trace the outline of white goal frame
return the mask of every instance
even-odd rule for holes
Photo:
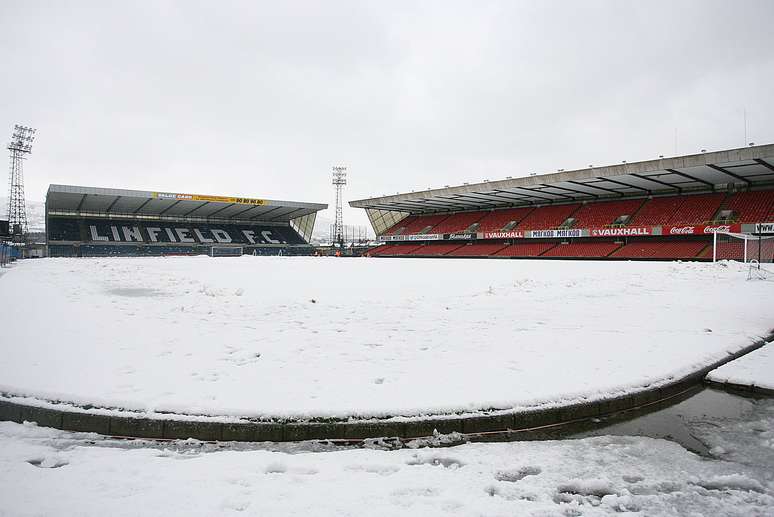
[[[757,263],[764,262],[771,262],[774,254],[774,235],[760,235],[740,233],[722,232],[713,232],[713,262],[720,260],[740,260],[744,263],[748,263],[753,260]],[[719,244],[734,242],[733,239],[741,241],[742,252],[737,256],[722,256],[719,252]]]
[[[229,257],[242,256],[244,251],[242,246],[212,246],[210,249],[209,256],[214,257]]]

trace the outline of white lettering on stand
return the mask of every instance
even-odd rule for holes
[[[93,241],[109,241],[109,238],[106,236],[99,235],[97,229],[95,225],[90,225],[90,229],[91,237]]]
[[[128,242],[134,241],[143,242],[142,236],[138,227],[132,227],[122,226],[123,236],[124,234],[124,239]]]
[[[245,237],[249,242],[251,244],[256,244],[255,236],[255,232],[251,230],[242,230],[242,232]]]
[[[193,228],[194,234],[195,234],[201,243],[212,243],[213,241],[212,239],[204,237],[200,230],[197,228]]]
[[[188,229],[184,228],[174,228],[180,242],[191,243],[197,242],[191,237]]]
[[[228,233],[224,230],[216,229],[212,229],[211,232],[215,238],[218,243],[231,243],[232,239]]]
[[[282,242],[281,241],[273,239],[272,234],[270,230],[265,230],[261,232],[261,235],[266,242],[274,244],[278,244]]]
[[[161,231],[161,228],[155,227],[147,227],[146,230],[149,236],[151,242],[155,243],[158,242],[158,235]]]

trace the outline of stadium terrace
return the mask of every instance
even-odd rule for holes
[[[740,241],[713,238],[715,234],[740,234],[757,237],[756,259],[769,262],[774,258],[774,225],[774,145],[769,144],[653,160],[494,181],[351,201],[350,206],[364,209],[382,245],[369,251],[371,256],[532,258],[699,260],[748,257],[753,238]]]

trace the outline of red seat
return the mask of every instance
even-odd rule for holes
[[[612,253],[611,257],[626,258],[659,258],[670,259],[695,258],[710,244],[706,241],[664,241],[650,240],[630,243]]]
[[[510,245],[495,253],[494,256],[503,256],[524,257],[539,256],[556,245],[556,242],[521,242]]]
[[[464,243],[456,242],[451,243],[429,243],[418,247],[407,254],[422,256],[439,256],[444,255],[457,249],[464,245]]]
[[[387,256],[392,256],[405,255],[409,254],[414,250],[421,246],[420,244],[414,243],[410,243],[408,244],[391,244],[389,249],[380,253],[380,255]]]
[[[682,202],[681,198],[677,196],[657,198],[649,200],[645,203],[629,222],[629,226],[649,226],[664,225],[675,213]]]
[[[447,254],[451,256],[490,256],[503,249],[507,244],[503,242],[491,242],[489,243],[479,243],[467,244]]]
[[[708,194],[664,197],[648,200],[640,209],[630,222],[628,226],[653,226],[660,225],[703,224],[711,220],[720,207],[726,195],[719,192],[719,194]]]
[[[378,255],[390,250],[394,245],[390,244],[383,244],[378,246],[367,251],[366,254],[367,255],[371,256]]]
[[[501,230],[507,225],[512,222],[519,222],[525,218],[533,209],[532,207],[522,207],[524,208],[504,209],[493,210],[487,213],[479,222],[480,226],[478,231],[482,232],[496,232]]]
[[[537,208],[526,216],[516,227],[518,230],[549,229],[558,227],[580,207],[578,203],[568,205],[552,205]]]
[[[408,225],[412,223],[416,218],[416,216],[410,216],[406,217],[384,232],[382,235],[391,235],[400,234],[403,229]]]
[[[552,248],[542,255],[546,257],[606,257],[622,245],[611,241],[600,241],[598,242],[576,242],[564,244],[560,244]]]
[[[463,232],[474,223],[478,222],[481,218],[485,216],[486,212],[478,211],[476,212],[470,212],[454,214],[445,219],[430,230],[430,233],[442,234]]]
[[[703,195],[681,196],[682,202],[678,207],[674,214],[667,220],[665,224],[677,225],[686,224],[703,224],[711,221],[713,217],[718,210],[725,197],[725,194],[707,194]]]
[[[771,221],[774,214],[774,191],[757,191],[755,192],[745,192],[733,194],[727,201],[725,205],[726,209],[732,210],[737,213],[736,222],[745,223],[752,223],[767,222]]]
[[[423,232],[424,229],[428,227],[432,228],[450,216],[447,214],[439,214],[435,215],[428,215],[418,216],[409,223],[405,225],[405,229],[400,233],[403,235],[409,235],[423,233],[435,233],[430,230]]]
[[[450,216],[447,214],[437,214],[433,215],[409,216],[404,219],[386,231],[383,235],[408,235],[417,234],[429,226],[432,228]],[[427,233],[433,233],[428,231]]]
[[[644,198],[635,200],[624,200],[593,203],[588,203],[582,206],[573,216],[576,220],[573,226],[576,228],[600,228],[613,224],[617,218],[623,215],[633,215],[645,202]]]

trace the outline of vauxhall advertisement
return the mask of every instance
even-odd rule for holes
[[[710,235],[714,233],[774,233],[774,223],[742,224],[733,224],[697,225],[675,225],[644,227],[579,228],[575,229],[519,230],[471,233],[433,234],[391,235],[381,236],[377,239],[384,242],[393,241],[448,240],[501,239],[514,239],[565,238],[598,237],[602,238],[695,235]]]

